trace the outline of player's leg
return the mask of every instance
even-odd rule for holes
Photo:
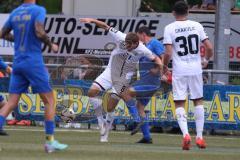
[[[190,98],[193,102],[195,107],[194,113],[196,128],[197,135],[196,138],[196,143],[199,148],[206,148],[206,144],[203,138],[204,119],[204,114],[203,97],[203,83],[202,74],[198,74],[200,75],[191,76],[189,80],[191,83],[189,84]]]
[[[109,97],[107,108],[106,122],[104,128],[105,126],[105,131],[103,135],[101,137],[100,141],[103,142],[108,142],[108,138],[110,130],[111,130],[112,124],[114,120],[114,110],[118,103],[120,99],[120,97],[115,93],[111,93]]]
[[[191,138],[188,131],[187,118],[186,112],[184,108],[185,104],[185,100],[188,94],[187,77],[185,76],[173,76],[173,96],[175,104],[176,110],[176,116],[178,123],[183,135],[183,140],[182,149],[185,150],[189,150],[190,148]]]
[[[6,104],[6,100],[5,102],[4,99],[2,95],[0,95],[0,109]],[[0,131],[0,136],[4,136],[8,135],[7,132],[6,133],[3,129],[1,130]]]
[[[193,100],[195,108],[194,113],[196,128],[197,135],[196,138],[196,144],[199,148],[203,149],[207,146],[205,141],[203,137],[204,121],[204,113],[203,100],[201,99],[196,99],[194,100]]]
[[[9,97],[8,102],[1,108],[0,113],[0,132],[4,132],[3,129],[3,125],[5,124],[6,118],[12,110],[18,106],[18,103],[21,95],[19,94],[10,94]]]
[[[56,150],[63,150],[67,148],[68,147],[66,144],[62,144],[55,140],[54,137],[55,121],[54,123],[55,111],[55,103],[54,96],[52,91],[44,93],[39,93],[40,96],[45,106],[45,129],[46,139],[45,148],[46,152],[50,153]]]
[[[13,72],[10,79],[9,90],[9,98],[7,103],[1,108],[0,113],[0,130],[3,130],[3,126],[5,122],[6,118],[12,110],[18,106],[19,98],[20,100],[21,93],[27,92],[27,90],[29,83],[27,79],[25,79],[25,77],[18,73],[16,73],[18,70],[18,68],[15,68],[15,72]]]
[[[149,125],[144,109],[145,107],[149,102],[151,98],[154,94],[160,87],[160,78],[159,76],[147,75],[146,76],[142,76],[140,80],[136,81],[129,90],[132,91],[132,96],[136,96],[137,100],[137,105],[138,111],[140,115],[141,122],[144,122],[142,123],[138,123],[142,125],[141,126],[137,126],[133,131],[132,129],[132,134],[133,134],[137,133],[140,128],[143,134],[143,139],[138,142],[142,143],[152,143],[152,139],[151,138],[149,129]]]
[[[136,100],[133,98],[136,97],[136,91],[131,87],[127,87],[129,88],[125,88],[123,91],[123,92],[120,93],[120,97],[124,100],[127,107],[131,116],[132,116],[134,122],[139,123],[141,119],[140,118],[136,105]]]
[[[141,129],[143,136],[143,138],[136,143],[152,143],[152,140],[149,127],[149,123],[144,110],[145,106],[148,104],[149,100],[147,98],[145,101],[144,99],[144,103],[142,99],[141,102],[139,99],[137,102],[137,106],[139,114],[140,114],[141,120],[142,121],[144,122],[142,126],[141,124]]]
[[[102,99],[98,96],[101,90],[97,85],[98,84],[93,83],[88,92],[89,102],[93,107],[96,117],[97,117],[98,123],[100,130],[100,134],[104,134],[102,133],[104,122],[104,120],[102,110]]]
[[[105,70],[101,75],[99,75],[93,83],[88,92],[89,101],[90,103],[93,107],[95,114],[97,118],[100,131],[100,136],[101,134],[100,142],[101,140],[103,135],[105,134],[106,130],[105,124],[105,120],[103,117],[102,96],[101,98],[99,95],[101,91],[105,91],[111,88],[112,86],[110,74],[109,70]]]
[[[45,126],[46,142],[44,146],[46,152],[51,153],[49,152],[53,152],[57,150],[62,150],[66,149],[69,145],[59,143],[58,141],[54,139],[55,121],[55,101],[53,92],[49,82],[49,76],[47,71],[44,66],[38,66],[40,67],[32,68],[33,69],[27,71],[26,77],[29,81],[31,85],[33,94],[34,93],[38,93],[40,96],[45,106]]]
[[[160,83],[159,81],[157,85],[150,85],[143,87],[139,86],[141,85],[134,86],[135,89],[137,93],[137,105],[138,111],[140,115],[141,121],[144,122],[142,126],[140,127],[143,134],[143,138],[137,143],[152,143],[152,140],[149,128],[149,123],[147,117],[145,113],[145,107],[149,102],[151,98],[157,90],[158,89],[160,88]]]

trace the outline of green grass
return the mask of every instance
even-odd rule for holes
[[[38,127],[8,127],[7,130],[10,136],[0,137],[0,145],[2,150],[0,152],[0,160],[33,160],[35,159],[44,160],[108,160],[156,160],[229,160],[240,159],[240,137],[207,136],[206,139],[209,147],[205,150],[200,150],[195,146],[193,140],[193,148],[189,151],[182,151],[180,146],[182,137],[180,135],[164,134],[153,134],[154,144],[136,144],[134,143],[142,137],[139,133],[135,136],[130,136],[128,132],[119,132],[113,131],[110,135],[110,143],[99,143],[99,133],[95,130],[71,130],[57,129],[56,138],[60,141],[69,144],[69,148],[65,151],[61,152],[57,152],[49,154],[45,153],[43,149],[44,135],[43,129]]]

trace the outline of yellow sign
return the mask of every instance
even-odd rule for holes
[[[222,101],[220,97],[220,92],[216,91],[213,97],[212,101],[205,101],[204,104],[206,121],[223,122],[228,122],[235,123],[240,121],[240,93],[227,93],[226,96],[229,101]],[[78,114],[83,114],[88,113],[91,106],[88,101],[88,97],[84,95],[83,89],[74,87],[55,87],[54,90],[55,99],[57,104],[63,104],[63,103],[69,107],[72,107],[74,111]],[[149,118],[154,119],[166,119],[175,120],[175,107],[172,94],[170,92],[165,100],[162,95],[156,94],[157,96],[152,97],[150,103],[145,107],[149,112]],[[39,96],[31,94],[23,94],[20,100],[19,105],[19,113],[25,115],[30,113],[33,115],[42,115],[44,112],[44,105]],[[124,102],[121,99],[114,113],[118,116],[129,116],[127,108]],[[194,107],[192,103],[188,100],[186,102],[185,108],[188,114],[188,119],[193,120],[193,116]],[[108,95],[107,93],[102,96],[103,100],[103,106],[106,110],[107,105]]]

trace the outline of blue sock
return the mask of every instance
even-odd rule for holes
[[[138,111],[135,104],[135,100],[130,100],[126,102],[126,104],[128,108],[130,114],[133,118],[134,122],[140,122],[140,117],[138,113]]]
[[[3,125],[5,124],[5,120],[6,118],[4,116],[0,115],[0,130],[3,130]]]
[[[140,118],[144,121],[144,123],[141,127],[141,130],[143,134],[143,137],[146,139],[150,139],[151,137],[150,133],[148,120],[147,117],[143,118],[144,117]]]
[[[45,133],[48,135],[53,135],[54,134],[54,130],[55,126],[54,121],[46,120],[45,123]]]

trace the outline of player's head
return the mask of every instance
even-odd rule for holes
[[[36,3],[37,0],[24,0],[24,3]]]
[[[134,49],[138,47],[139,43],[139,38],[136,33],[130,32],[126,35],[125,41],[126,47],[126,48],[128,51],[132,51]]]
[[[147,42],[150,37],[151,39],[151,34],[150,30],[147,26],[143,26],[139,28],[137,32],[137,34],[141,42],[142,41],[144,43],[146,43]]]
[[[173,9],[173,13],[175,17],[184,17],[188,15],[188,4],[184,1],[178,1],[174,4]]]

